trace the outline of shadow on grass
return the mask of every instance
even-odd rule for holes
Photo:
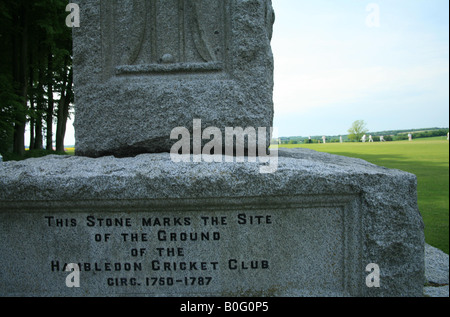
[[[440,169],[449,167],[448,162],[444,161],[434,160],[432,161],[414,160],[403,155],[393,154],[360,154],[353,152],[326,152],[331,154],[362,159],[374,164],[385,167],[390,168],[399,169],[407,172],[414,173],[414,171],[420,171],[431,168],[435,167]]]

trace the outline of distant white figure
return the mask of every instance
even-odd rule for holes
[[[374,142],[372,135],[369,135],[369,142],[372,143]]]
[[[384,137],[385,136],[380,136],[380,142],[385,142]]]
[[[323,139],[323,143],[326,144],[326,136],[323,136],[322,139]]]
[[[447,134],[447,141],[449,141],[450,139],[450,132],[448,133]]]
[[[340,136],[340,143],[343,143],[343,138],[344,137]]]
[[[366,135],[364,135],[361,140],[364,144],[365,143],[367,138]]]
[[[312,143],[311,136],[309,136],[308,143],[311,144]]]
[[[413,137],[411,133],[409,133],[408,136],[409,141],[411,142]]]

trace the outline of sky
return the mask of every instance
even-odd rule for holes
[[[377,1],[347,0],[272,0],[276,16],[272,46],[275,63],[275,84],[274,91],[275,119],[274,126],[278,128],[279,136],[339,135],[345,134],[355,120],[364,120],[371,132],[389,130],[437,127],[449,127],[449,0],[381,0]]]
[[[275,110],[274,126],[278,131],[278,136],[344,135],[355,120],[364,120],[371,132],[402,129],[414,129],[436,127],[449,127],[449,0],[272,0],[276,16],[272,46],[275,64],[274,106]],[[65,145],[75,144],[72,122],[67,127]]]

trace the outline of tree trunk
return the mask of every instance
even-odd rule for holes
[[[34,149],[43,149],[43,126],[42,122],[43,120],[42,115],[45,109],[44,102],[44,90],[43,86],[44,80],[44,74],[45,68],[42,63],[39,67],[38,82],[37,89],[36,108],[35,131],[35,140]]]
[[[48,105],[46,119],[47,134],[46,137],[46,150],[53,150],[53,113],[54,109],[53,90],[53,59],[52,50],[49,46],[48,59],[47,81],[48,89]]]
[[[39,112],[37,115],[37,117],[35,123],[35,136],[34,149],[38,150],[43,149],[43,135],[42,128],[43,130],[42,120],[42,116]]]
[[[64,80],[64,91],[61,92],[61,99],[59,100],[58,111],[58,120],[56,128],[56,151],[60,152],[64,152],[64,139],[66,132],[67,119],[69,116],[69,108],[71,99],[73,78],[72,73],[72,69],[70,69],[69,74],[65,73]],[[68,60],[69,56],[67,56],[64,64],[66,69],[68,64]]]
[[[35,101],[33,88],[34,76],[34,71],[33,66],[30,66],[29,73],[29,89],[31,89],[29,98],[30,102],[30,111],[31,113],[29,125],[30,134],[30,138],[29,149],[32,150],[34,149],[35,141],[35,128],[34,130],[35,122],[35,115],[36,111],[34,103]],[[30,55],[30,65],[33,65],[32,56],[31,52]]]
[[[13,32],[13,77],[16,93],[21,100],[21,105],[17,110],[15,119],[13,152],[16,154],[23,155],[25,151],[25,144],[24,144],[26,121],[27,97],[28,79],[27,81],[28,61],[28,9],[26,4],[20,5],[18,14],[14,16],[13,21],[17,32]]]

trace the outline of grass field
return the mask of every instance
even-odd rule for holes
[[[418,139],[411,142],[403,141],[380,143],[341,143],[298,145],[284,145],[280,147],[294,148],[298,147],[309,148],[317,151],[363,159],[377,165],[398,169],[415,174],[418,179],[418,204],[425,223],[425,234],[427,243],[449,253],[449,143],[444,136],[434,138]]]

